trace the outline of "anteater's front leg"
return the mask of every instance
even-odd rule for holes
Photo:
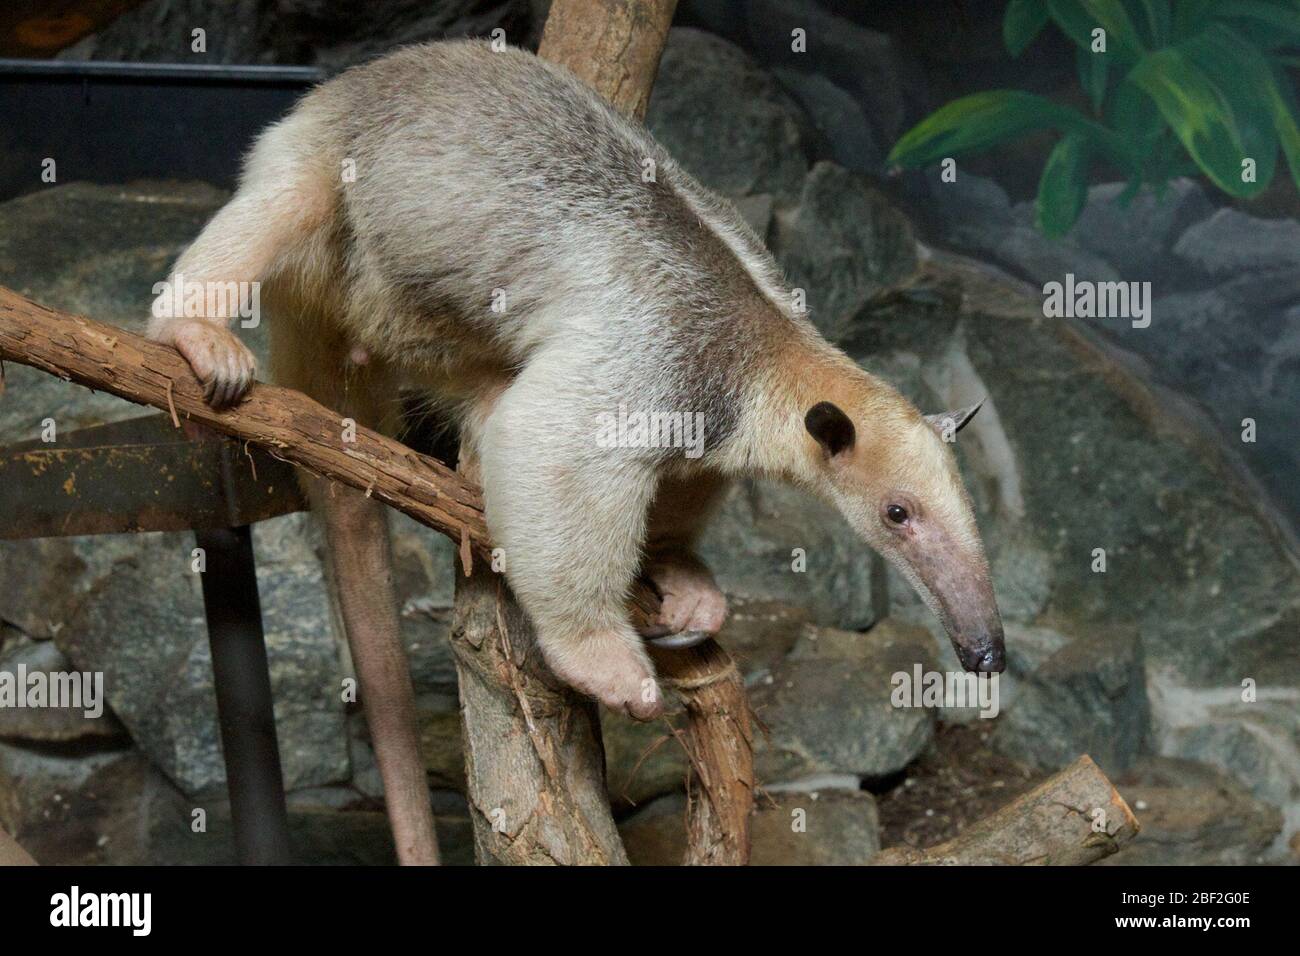
[[[639,719],[653,719],[664,709],[652,666],[640,636],[631,625],[625,603],[640,561],[648,510],[657,479],[654,464],[638,451],[597,447],[594,437],[596,411],[590,391],[573,387],[589,370],[571,368],[568,354],[536,357],[497,402],[479,441],[487,521],[494,542],[504,550],[505,570],[511,586],[538,631],[538,644],[549,667],[561,680],[610,707]]]

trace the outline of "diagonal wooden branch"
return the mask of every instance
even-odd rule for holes
[[[0,285],[0,360],[32,366],[71,382],[169,412],[177,423],[192,422],[263,447],[277,457],[362,491],[464,545],[463,562],[490,555],[492,547],[484,517],[481,489],[442,463],[360,425],[355,425],[301,393],[266,383],[256,383],[245,399],[233,409],[215,410],[204,401],[202,387],[178,352],[120,328],[40,305]],[[647,634],[663,633],[656,621],[659,600],[649,584],[638,582],[631,609],[636,623]]]

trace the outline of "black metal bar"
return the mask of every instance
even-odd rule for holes
[[[320,82],[327,75],[320,68],[300,66],[158,63],[96,61],[44,60],[0,58],[0,77],[15,76],[65,79],[69,77],[84,77],[107,81],[145,80],[161,83],[179,81],[184,84],[198,82],[240,84],[257,83],[266,85],[281,84],[299,88]]]
[[[268,662],[264,640],[250,527],[242,527],[196,531],[197,546],[204,549],[206,566],[201,578],[212,657],[217,703],[238,860],[247,866],[291,863],[286,806],[273,710]]]

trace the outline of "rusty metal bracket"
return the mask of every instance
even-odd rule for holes
[[[208,553],[202,585],[237,854],[241,864],[290,863],[287,814],[249,524],[307,508],[292,466],[259,449],[213,433],[177,428],[166,414],[149,416],[77,430],[47,444],[38,440],[0,449],[0,540],[128,532],[194,530],[198,544]]]
[[[220,436],[190,437],[161,413],[74,431],[49,444],[36,440],[0,449],[0,539],[12,539],[129,532],[198,530],[237,527],[307,508],[292,467],[259,448]]]

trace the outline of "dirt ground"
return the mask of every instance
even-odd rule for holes
[[[1047,777],[991,750],[987,722],[979,721],[969,726],[941,725],[930,749],[899,776],[880,788],[871,787],[877,798],[883,848],[904,844],[922,849],[951,839],[972,822],[984,818]]]

